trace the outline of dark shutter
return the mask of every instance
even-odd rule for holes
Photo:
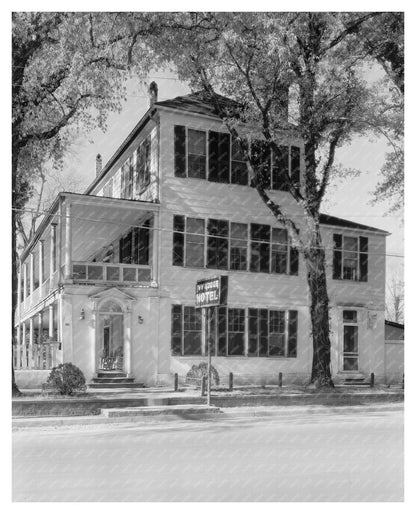
[[[137,264],[139,264],[139,228],[135,227],[132,231],[132,263]]]
[[[276,151],[274,153],[272,177],[273,178],[272,185],[272,189],[277,190],[288,191],[287,177],[289,173],[289,148],[286,146],[278,146]]]
[[[149,231],[150,221],[146,220],[138,230],[138,264],[149,265],[149,241],[150,229]]]
[[[296,146],[292,146],[291,149],[291,178],[296,187],[300,187],[300,148]]]
[[[288,357],[297,357],[297,333],[298,315],[298,311],[289,311],[288,339]]]
[[[368,279],[368,237],[359,237],[359,251],[360,249],[359,258],[359,280],[366,282]]]
[[[289,249],[290,255],[290,267],[289,271],[290,275],[298,275],[299,259],[299,253],[298,249],[292,246],[291,245]]]
[[[259,356],[267,356],[268,354],[268,309],[261,309],[260,312],[259,340]]]
[[[219,182],[219,133],[214,131],[209,131],[209,164],[208,181]]]
[[[333,237],[334,246],[333,255],[333,279],[342,279],[342,235],[338,234],[334,234]]]
[[[182,305],[172,305],[172,309],[171,320],[172,323],[171,328],[171,345],[172,355],[182,355]]]
[[[227,355],[227,309],[224,307],[218,307],[218,338],[217,355]]]
[[[132,263],[132,232],[130,232],[125,236],[121,238],[120,237],[119,246],[119,259],[120,263],[123,263],[128,264]]]
[[[249,337],[248,342],[248,356],[258,356],[258,309],[248,309],[248,314],[249,318],[248,323],[248,333]]]
[[[184,216],[176,215],[173,218],[173,242],[172,263],[173,265],[182,266],[184,265],[184,240],[185,220]]]
[[[186,131],[184,126],[175,125],[174,130],[174,169],[176,177],[186,177],[186,147],[185,143],[186,135]]]
[[[221,133],[213,131],[209,131],[209,172],[208,179],[213,182],[228,183],[230,182],[230,135],[225,133]]]

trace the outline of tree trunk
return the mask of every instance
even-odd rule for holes
[[[13,343],[15,335],[14,322],[15,324],[15,316],[17,304],[18,266],[17,241],[16,233],[17,229],[16,217],[17,213],[15,209],[18,207],[16,186],[17,188],[17,164],[18,160],[16,148],[12,147],[12,152],[12,225],[11,229],[12,233],[12,285],[12,311],[11,320],[12,324],[11,328],[12,332],[11,336],[12,346],[12,396],[19,396],[22,394],[18,388],[15,379],[13,360]]]
[[[311,377],[311,383],[318,387],[327,386],[334,387],[331,375],[330,359],[331,357],[331,347],[329,323],[329,300],[327,290],[325,255],[325,251],[322,245],[321,237],[318,223],[314,223],[314,227],[310,229],[308,245],[304,252],[307,271],[307,279],[311,300],[310,309],[310,313],[312,329],[313,351],[313,357]]]

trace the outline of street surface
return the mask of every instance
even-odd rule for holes
[[[328,408],[313,413],[306,409],[293,410],[291,415],[220,420],[164,422],[143,425],[131,424],[22,430],[13,433],[13,501],[306,501],[403,501],[404,464],[403,447],[403,411],[397,406],[392,409],[364,413],[348,407],[341,412]]]

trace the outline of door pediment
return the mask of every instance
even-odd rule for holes
[[[122,306],[127,306],[129,311],[130,310],[132,302],[136,300],[135,297],[115,287],[111,287],[97,292],[89,296],[94,305],[94,309],[97,310],[98,306],[108,300],[116,301],[118,303]],[[125,310],[125,308],[122,309]]]

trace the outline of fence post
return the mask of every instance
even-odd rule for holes
[[[374,373],[371,373],[370,378],[370,387],[374,387],[375,380],[375,376]]]
[[[231,371],[229,374],[229,391],[233,391],[233,374]]]
[[[178,373],[175,373],[174,376],[174,391],[177,392],[178,390]]]
[[[206,386],[207,377],[204,375],[203,374],[201,381],[201,396],[205,396]]]
[[[279,372],[278,379],[278,383],[279,387],[282,387],[283,383],[283,376],[282,372]]]

